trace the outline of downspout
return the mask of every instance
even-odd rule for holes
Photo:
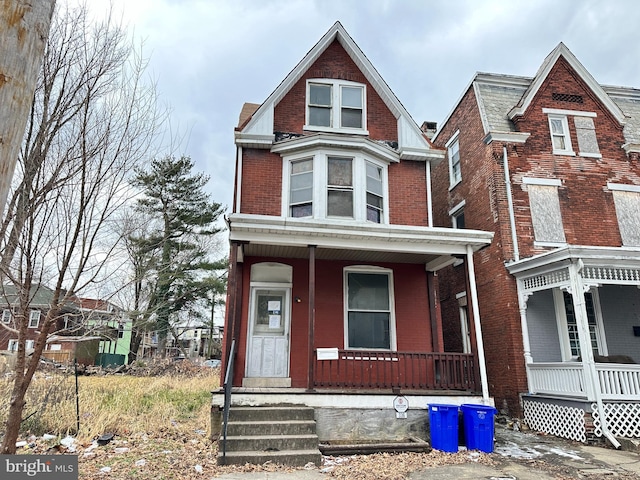
[[[519,261],[519,249],[516,231],[515,217],[511,187],[508,157],[506,145],[503,145],[503,154],[504,170],[506,190],[508,205],[510,225],[513,248],[514,261]]]
[[[473,260],[473,253],[471,245],[466,245],[466,262],[468,270],[468,276],[469,280],[472,306],[473,317],[476,334],[476,341],[482,391],[483,401],[485,405],[489,405],[488,381],[486,369],[483,339],[480,320],[476,281],[475,280],[475,272]]]
[[[242,147],[237,147],[236,160],[236,182],[235,203],[233,213],[240,213],[241,203],[241,197],[242,175],[243,168],[242,159]]]
[[[426,191],[427,197],[428,219],[428,227],[433,227],[433,220],[432,197],[431,172],[430,161],[426,161]]]
[[[569,267],[571,292],[578,331],[580,347],[586,383],[590,385],[600,414],[600,421],[603,433],[616,449],[619,449],[621,445],[609,430],[605,413],[601,392],[600,385],[597,373],[591,343],[591,338],[588,324],[584,294],[584,285],[582,281],[581,272],[583,265],[582,260],[572,261]]]

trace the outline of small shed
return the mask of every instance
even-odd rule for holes
[[[53,335],[48,339],[46,348],[43,352],[42,356],[60,363],[69,363],[76,359],[78,364],[88,366],[95,365],[95,361],[99,351],[100,337],[94,336],[67,336]]]

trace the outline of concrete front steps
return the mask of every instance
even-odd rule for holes
[[[226,455],[222,457],[222,438],[220,438],[218,464],[262,464],[268,461],[280,464],[294,466],[303,466],[309,463],[320,465],[321,459],[314,415],[314,409],[306,406],[231,406],[229,413],[226,446]]]

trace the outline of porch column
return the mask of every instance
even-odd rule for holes
[[[429,271],[427,271],[427,284],[428,288],[430,317],[432,342],[432,350],[435,352],[444,352],[444,347],[442,327],[442,319],[439,299],[438,296],[438,280],[437,273]]]
[[[235,242],[231,244],[230,253],[230,267],[227,300],[228,309],[225,320],[224,333],[224,351],[221,376],[227,370],[227,363],[231,360],[229,357],[232,340],[238,340],[239,336],[241,317],[242,285],[242,263],[241,244]],[[238,348],[236,344],[236,353]]]
[[[314,387],[314,335],[315,313],[315,257],[316,245],[308,245],[309,253],[309,288],[308,301],[309,305],[308,322],[308,384],[307,388],[311,391]]]
[[[485,361],[484,347],[480,320],[475,272],[473,258],[473,251],[471,245],[466,245],[466,260],[468,277],[470,288],[470,293],[472,308],[472,312],[475,328],[476,335],[475,336],[482,389],[483,401],[487,404],[489,400],[488,383]]]
[[[584,265],[581,259],[573,259],[568,267],[570,280],[571,293],[578,333],[585,381],[585,388],[588,401],[596,401],[598,410],[603,434],[611,441],[615,448],[619,448],[620,444],[612,434],[608,426],[608,422],[606,417],[601,393],[599,380],[595,364],[591,342],[591,337],[588,324],[588,319],[584,294],[588,291],[588,285],[585,291],[585,285],[582,280],[582,270]]]
[[[570,283],[570,289],[569,293],[571,294],[578,335],[585,382],[585,388],[588,400],[593,402],[596,398],[595,393],[597,378],[589,328],[584,295],[585,292],[580,271],[582,267],[582,261],[574,261],[569,265]]]
[[[231,339],[233,335],[233,327],[235,323],[235,302],[236,294],[235,290],[236,286],[237,254],[238,245],[236,243],[232,243],[230,248],[229,261],[229,272],[227,290],[227,296],[226,300],[228,307],[226,310],[224,330],[224,337],[223,341],[224,347],[224,353],[222,357],[223,370],[225,370],[231,344]]]
[[[521,281],[517,279],[517,284],[519,308],[523,345],[525,364],[525,369],[527,377],[527,384],[528,386],[532,385],[532,381],[530,377],[529,365],[533,363],[530,344],[530,339],[528,329],[528,324],[526,312],[527,312],[527,301],[532,292],[525,292]]]

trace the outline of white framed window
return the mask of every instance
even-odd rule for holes
[[[8,343],[8,350],[11,352],[16,352],[18,349],[18,340],[16,339],[10,339]]]
[[[560,338],[561,349],[563,361],[567,361],[574,360],[581,356],[581,353],[576,316],[571,294],[566,291],[555,288],[553,293]],[[584,293],[585,306],[590,337],[590,343],[594,354],[603,355],[607,355],[605,336],[599,299],[597,289],[592,289],[591,291]]]
[[[396,350],[393,284],[393,278],[391,270],[375,267],[349,267],[344,269],[345,307],[345,349],[368,349],[391,350]]]
[[[337,151],[322,150],[316,152],[312,158],[301,153],[283,157],[283,216],[316,219],[326,219],[388,224],[388,165],[384,162],[374,159],[363,153],[348,154]]]
[[[463,200],[455,206],[449,211],[449,215],[452,221],[452,227],[458,229],[465,229],[465,224],[464,209],[466,202]]]
[[[462,178],[460,163],[459,142],[459,131],[457,131],[446,144],[448,154],[448,158],[450,179],[450,188],[451,188],[461,182]]]
[[[10,323],[12,317],[12,313],[11,309],[3,309],[2,316],[2,323],[8,324],[9,323]]]
[[[305,129],[320,131],[348,131],[366,134],[366,89],[364,84],[342,80],[322,79],[309,79],[307,83],[307,104]]]
[[[354,213],[353,209],[354,205],[353,164],[353,158],[347,158],[329,156],[327,160],[327,217],[333,217],[354,218]]]
[[[62,345],[60,344],[50,344],[48,350],[55,351],[61,351],[62,349]]]
[[[379,166],[369,161],[365,161],[366,177],[366,219],[374,223],[382,223],[384,210],[383,169]]]
[[[637,212],[640,212],[640,185],[629,185],[608,183],[607,186],[613,195],[620,235],[624,246],[640,246],[640,217]]]
[[[31,310],[30,312],[28,328],[38,328],[41,314],[40,310]]]
[[[570,155],[576,155],[572,148],[572,147],[567,118],[565,115],[554,114],[548,116],[551,140],[552,144],[553,154]]]
[[[527,188],[535,242],[539,246],[555,246],[566,243],[558,194],[558,188],[561,184],[560,180],[554,179],[544,179],[523,177],[523,182]]]
[[[574,153],[572,149],[567,119],[566,116],[553,115],[549,115],[548,119],[549,123],[553,152],[555,154],[569,154],[573,155]]]
[[[25,345],[26,350],[29,351],[34,349],[35,341],[33,340],[26,340]]]
[[[290,182],[289,205],[289,215],[292,217],[309,217],[313,215],[313,158],[298,160],[290,163]]]

